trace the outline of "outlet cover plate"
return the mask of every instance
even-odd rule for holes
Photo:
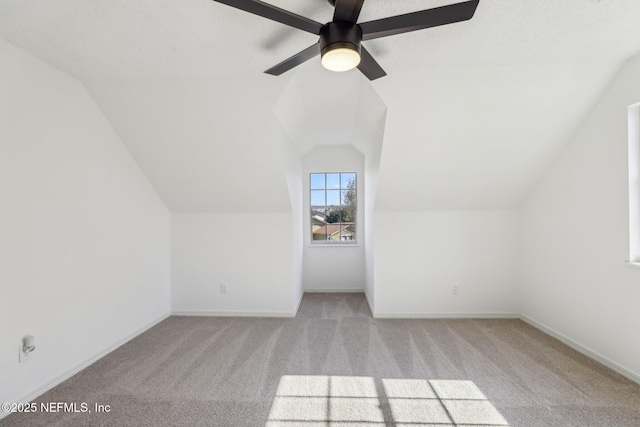
[[[19,345],[19,363],[23,363],[29,360],[32,356],[32,352],[28,353],[25,353],[23,350],[23,346],[22,341]]]

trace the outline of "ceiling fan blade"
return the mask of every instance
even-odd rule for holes
[[[370,80],[374,80],[378,78],[386,76],[386,73],[375,60],[371,55],[365,48],[364,46],[361,46],[361,59],[360,63],[357,68]]]
[[[289,70],[299,65],[320,54],[320,46],[319,42],[285,60],[273,67],[265,71],[265,73],[270,74],[276,76],[280,75]]]
[[[465,2],[387,18],[382,19],[359,24],[363,33],[362,40],[369,40],[403,33],[418,30],[464,21],[472,18],[479,3],[479,0],[472,0]]]
[[[335,9],[333,19],[333,21],[347,21],[352,23],[356,23],[364,2],[364,0],[336,0]]]
[[[253,14],[258,15],[277,22],[288,25],[295,28],[315,34],[319,34],[322,24],[304,17],[276,7],[258,0],[213,0],[215,1]]]

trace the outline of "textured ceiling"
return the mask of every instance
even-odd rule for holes
[[[63,70],[81,78],[118,78],[204,76],[260,72],[316,42],[318,37],[209,0],[64,0],[1,0],[0,5],[0,36]],[[365,42],[388,73],[398,69],[440,66],[572,62],[625,59],[640,51],[640,3],[636,0],[481,0],[474,18],[467,22]],[[361,14],[360,22],[453,3],[457,1],[419,0],[366,0]],[[272,0],[273,4],[321,22],[330,21],[333,10],[326,0]]]
[[[209,0],[1,0],[0,5],[0,37],[81,80],[170,209],[176,211],[271,211],[289,208],[279,143],[281,133],[273,112],[294,75],[330,82],[315,59],[280,77],[266,76],[262,71],[316,42],[317,37]],[[481,0],[475,16],[466,22],[364,42],[388,76],[370,83],[388,109],[382,153],[377,199],[379,209],[494,209],[515,207],[577,126],[624,61],[640,52],[640,0]],[[359,22],[455,3],[450,0],[366,0]],[[324,23],[332,18],[332,7],[324,0],[271,0],[273,4]],[[315,91],[297,102],[313,104],[320,123],[331,125],[331,112],[323,113],[323,91]],[[339,91],[353,79],[334,80],[330,90]],[[364,100],[348,104],[359,110],[370,108]]]

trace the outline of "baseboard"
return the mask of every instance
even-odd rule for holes
[[[147,324],[139,328],[118,341],[81,362],[72,367],[61,374],[48,381],[41,386],[16,400],[16,402],[25,403],[30,402],[51,389],[70,378],[74,375],[139,335],[158,324],[169,317],[171,313],[166,313]],[[6,412],[0,411],[0,420],[12,413]]]
[[[172,316],[190,316],[213,317],[281,317],[288,318],[295,317],[295,312],[273,312],[271,311],[267,312],[232,310],[172,310]]]
[[[306,289],[306,288],[302,290],[306,293],[364,293],[366,289],[360,288],[316,288]]]
[[[571,339],[549,327],[525,315],[519,315],[520,319],[539,330],[559,340],[570,347],[607,367],[634,382],[640,384],[640,375],[633,372],[602,355],[579,343]]]
[[[414,318],[441,319],[454,319],[458,318],[465,319],[516,319],[520,317],[517,313],[505,312],[447,312],[425,313],[383,313],[377,312],[373,314],[373,318],[405,318],[410,319]]]

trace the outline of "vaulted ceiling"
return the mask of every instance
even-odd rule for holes
[[[61,2],[42,0],[1,0],[0,5],[0,37],[81,80],[171,211],[275,211],[289,208],[280,143],[283,134],[274,112],[294,75],[311,77],[317,86],[326,82],[331,94],[317,91],[302,101],[313,105],[320,123],[326,110],[326,126],[331,126],[331,106],[337,90],[349,97],[356,70],[337,77],[322,69],[319,60],[312,60],[277,78],[261,72],[317,41],[317,37],[209,0],[68,0]],[[482,0],[471,21],[364,42],[389,76],[367,83],[387,106],[385,133],[379,172],[377,207],[382,210],[465,209],[499,209],[516,207],[562,147],[622,64],[640,51],[640,3],[636,0]],[[455,3],[451,0],[366,0],[359,22]],[[326,0],[271,0],[272,4],[321,22],[330,21],[333,9]],[[364,101],[351,103],[358,109],[370,108]]]

